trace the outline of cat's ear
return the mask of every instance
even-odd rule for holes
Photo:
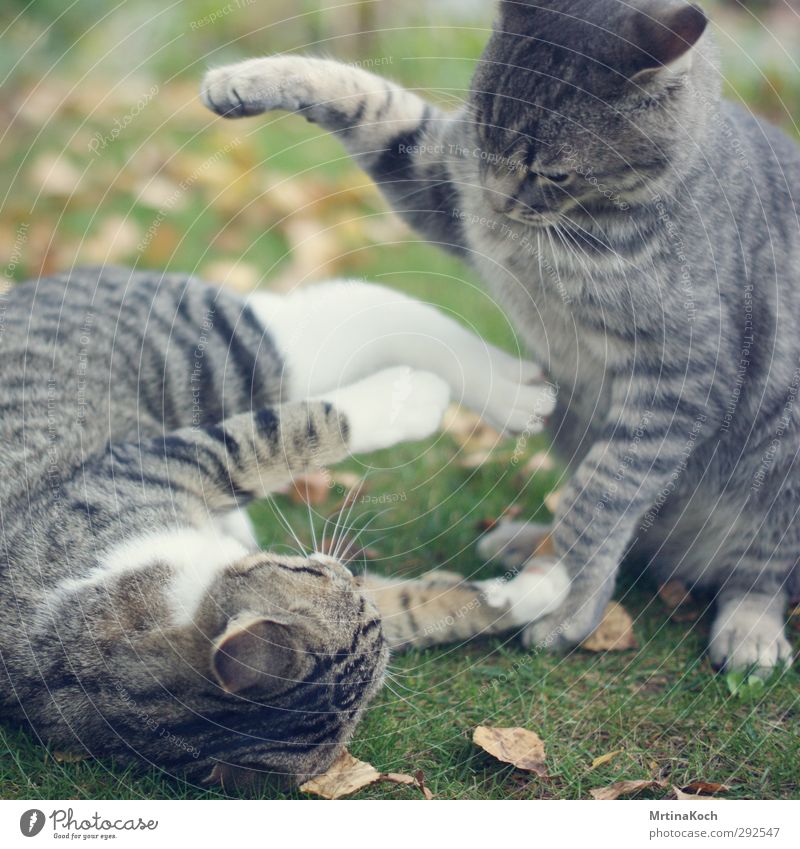
[[[211,663],[213,674],[223,689],[232,694],[255,687],[261,692],[272,692],[285,686],[287,680],[294,680],[301,662],[290,629],[286,624],[262,618],[234,619],[213,646]]]
[[[691,69],[695,46],[705,31],[709,21],[701,8],[689,3],[667,3],[656,7],[650,4],[634,13],[629,40],[636,50],[631,81],[641,85],[685,74]]]

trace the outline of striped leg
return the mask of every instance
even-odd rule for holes
[[[618,567],[643,514],[658,501],[660,493],[668,494],[695,446],[703,438],[707,415],[706,409],[690,401],[682,390],[686,377],[678,372],[674,377],[665,377],[654,393],[652,377],[646,374],[629,380],[618,380],[613,387],[611,407],[602,436],[593,446],[564,490],[555,519],[552,537],[556,554],[564,562],[571,579],[570,595],[560,609],[531,626],[524,635],[525,644],[563,648],[579,643],[594,630],[613,591]]]
[[[394,207],[431,241],[437,241],[445,248],[461,254],[466,247],[458,213],[458,193],[447,164],[461,156],[459,145],[450,142],[464,137],[456,126],[468,118],[465,112],[443,113],[410,91],[366,71],[339,62],[295,55],[283,55],[245,61],[209,71],[202,83],[201,95],[207,107],[226,118],[241,117],[277,110],[293,111],[337,134],[357,163],[376,181]]]

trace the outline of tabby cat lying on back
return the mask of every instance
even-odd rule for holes
[[[800,224],[800,151],[784,134],[719,96],[722,80],[704,12],[681,0],[504,0],[463,108],[448,114],[416,95],[359,68],[297,55],[255,59],[209,72],[203,86],[204,103],[223,116],[238,117],[280,108],[295,111],[335,132],[400,213],[427,238],[464,257],[476,267],[560,389],[553,429],[556,443],[575,470],[556,513],[552,537],[557,554],[571,575],[571,590],[563,606],[529,627],[524,640],[553,647],[575,645],[593,630],[614,588],[618,567],[625,557],[655,568],[658,578],[705,586],[718,595],[710,657],[717,666],[769,668],[789,662],[792,652],[783,630],[787,597],[800,594],[800,418],[796,401],[800,384]],[[482,551],[518,564],[531,556],[543,529],[514,523],[484,540]]]
[[[452,394],[502,428],[519,431],[553,408],[548,388],[530,384],[539,370],[488,346],[436,310],[382,287],[333,282],[284,297],[255,293],[248,301],[191,278],[107,269],[78,271],[20,285],[7,293],[0,345],[0,441],[2,549],[0,556],[0,702],[4,717],[30,725],[39,738],[62,750],[150,763],[197,780],[221,779],[241,769],[300,779],[323,770],[339,751],[382,681],[389,646],[424,645],[514,629],[559,604],[568,582],[559,567],[521,574],[509,582],[462,583],[443,575],[398,584],[372,577],[358,583],[341,563],[327,555],[285,556],[259,551],[242,507],[314,467],[433,433]],[[375,602],[388,613],[383,626]]]

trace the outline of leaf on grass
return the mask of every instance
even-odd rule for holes
[[[639,646],[633,630],[633,622],[627,611],[619,603],[611,601],[607,606],[602,620],[598,628],[580,645],[583,649],[594,652],[607,651],[619,651],[635,649]]]
[[[40,155],[33,164],[29,171],[31,180],[43,195],[50,196],[68,197],[74,195],[82,179],[82,172],[63,156],[56,153],[48,152]]]
[[[594,758],[592,762],[591,769],[594,769],[610,762],[624,751],[619,749],[607,753]]]
[[[432,793],[425,784],[423,771],[419,769],[414,776],[406,774],[394,773],[387,773],[381,774],[380,779],[392,783],[409,786],[413,786],[417,787],[426,799],[430,800],[434,798]]]
[[[559,505],[561,497],[561,491],[553,491],[544,497],[544,504],[551,514],[555,514]]]
[[[339,756],[326,773],[315,777],[301,785],[300,790],[307,793],[315,794],[327,799],[337,799],[351,794],[378,781],[382,776],[372,765],[354,758],[346,749]]]
[[[658,787],[661,788],[665,786],[663,783],[653,780],[623,780],[604,787],[591,789],[590,793],[593,798],[597,800],[614,800],[624,796],[634,795],[644,790]]]
[[[458,467],[466,469],[477,469],[489,462],[498,462],[507,458],[503,454],[489,450],[478,450],[466,454],[459,458],[457,462]]]
[[[330,799],[342,798],[379,781],[385,781],[393,784],[417,787],[426,799],[432,799],[433,795],[425,784],[423,771],[419,770],[414,776],[401,773],[380,773],[370,764],[355,758],[344,749],[325,774],[317,776],[300,786],[300,790]]]
[[[331,487],[332,479],[329,472],[325,470],[295,477],[292,482],[289,489],[289,497],[294,503],[312,506],[319,506],[325,503],[331,495]]]
[[[545,762],[545,744],[535,732],[519,727],[505,728],[478,726],[473,733],[473,742],[498,760],[512,765],[519,769],[533,772],[541,777],[547,777]]]
[[[695,781],[681,787],[672,786],[677,798],[690,799],[706,799],[719,793],[724,793],[730,791],[730,786],[714,782],[700,781]]]
[[[81,762],[87,760],[87,755],[76,753],[56,750],[51,753],[56,762],[68,764]]]
[[[451,405],[446,412],[443,420],[442,429],[447,433],[462,447],[468,452],[474,454],[487,454],[501,442],[503,438],[501,434],[485,422],[476,414],[457,405]]]
[[[692,607],[694,600],[685,584],[677,580],[671,580],[661,586],[658,591],[659,597],[671,611],[670,618],[676,621],[695,621],[700,613]]]
[[[219,260],[206,264],[202,269],[202,276],[208,280],[215,281],[235,291],[242,293],[249,293],[256,289],[261,279],[261,269],[252,264],[233,259],[234,260]]]
[[[549,453],[545,451],[540,451],[533,454],[523,467],[522,471],[528,476],[534,475],[540,472],[550,472],[555,468],[555,464]]]

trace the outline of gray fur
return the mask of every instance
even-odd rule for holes
[[[800,591],[797,562],[800,549],[797,394],[800,383],[800,343],[795,325],[800,308],[797,188],[800,183],[800,153],[783,133],[722,98],[713,37],[702,13],[680,0],[518,0],[506,0],[476,72],[467,104],[450,114],[359,69],[297,56],[256,60],[210,72],[204,84],[205,103],[228,116],[291,108],[335,132],[400,213],[428,239],[467,258],[515,321],[531,350],[558,383],[560,394],[553,429],[556,444],[574,469],[555,518],[553,544],[573,578],[570,597],[561,609],[531,626],[525,640],[550,646],[573,646],[595,628],[625,555],[652,565],[661,580],[676,577],[718,592],[720,613],[712,635],[711,654],[715,664],[773,666],[791,656],[781,622],[786,599]]]

